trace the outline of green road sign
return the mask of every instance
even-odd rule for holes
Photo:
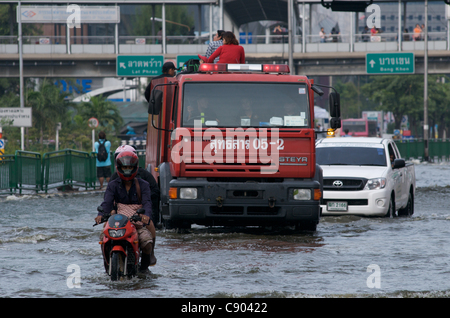
[[[157,76],[162,74],[162,68],[164,61],[164,55],[118,55],[116,61],[116,70],[117,76],[131,77],[136,76]]]
[[[183,66],[185,62],[191,59],[199,59],[198,55],[177,55],[176,63],[176,68],[179,68]]]
[[[406,52],[398,52],[394,53],[366,53],[366,70],[367,74],[413,74],[415,71],[415,62],[414,53]]]

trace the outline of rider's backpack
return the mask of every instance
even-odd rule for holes
[[[106,161],[108,157],[108,154],[105,146],[106,140],[102,143],[99,140],[99,144],[97,156],[98,161]]]

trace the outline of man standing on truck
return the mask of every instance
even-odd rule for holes
[[[148,85],[145,91],[145,97],[148,103],[150,99],[150,94],[153,87],[152,82],[153,80],[165,77],[174,77],[175,75],[175,69],[176,71],[175,65],[171,62],[165,62],[162,68],[162,74],[158,76],[153,78]]]

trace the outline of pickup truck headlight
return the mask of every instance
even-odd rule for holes
[[[180,199],[197,199],[197,188],[181,188],[179,189],[180,193]]]
[[[374,178],[368,180],[364,188],[364,190],[372,190],[381,189],[385,188],[386,184],[386,178]]]
[[[311,200],[311,190],[309,189],[294,189],[293,192],[293,199],[296,200]]]

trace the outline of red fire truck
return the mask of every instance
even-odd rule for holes
[[[146,165],[159,183],[161,193],[160,206],[160,219],[167,227],[188,228],[193,224],[212,226],[236,225],[241,226],[295,226],[300,229],[315,230],[321,216],[320,203],[322,195],[322,172],[315,159],[314,92],[322,96],[323,91],[305,76],[290,75],[288,65],[230,64],[213,64],[203,63],[197,72],[180,74],[173,78],[167,77],[155,80],[149,103],[149,119],[146,152]],[[334,92],[330,94],[331,132],[340,127],[339,108],[339,94]]]

